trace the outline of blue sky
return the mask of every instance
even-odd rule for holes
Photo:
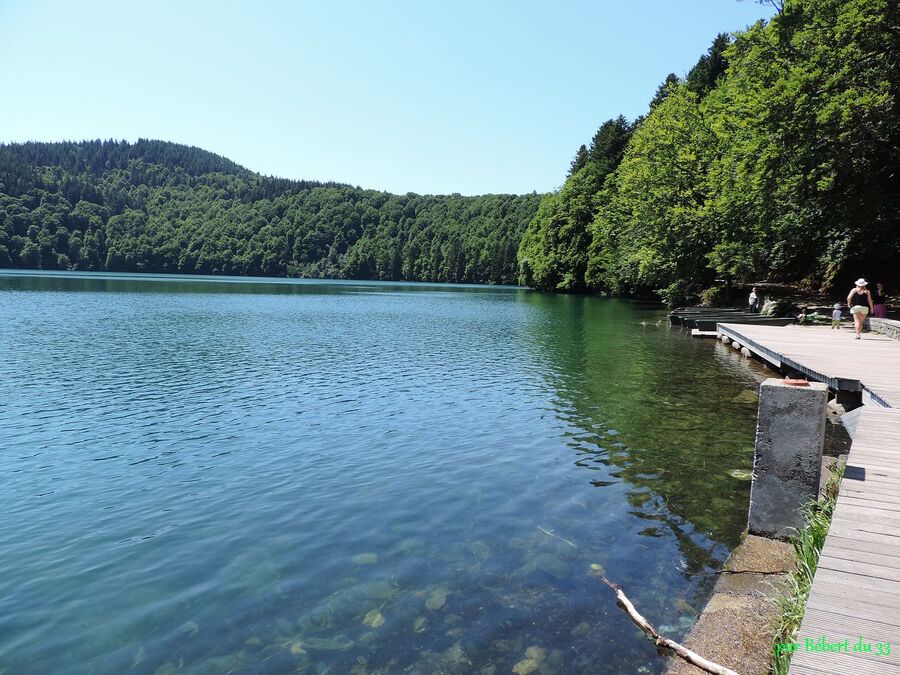
[[[400,193],[544,192],[560,186],[575,150],[610,116],[639,116],[667,73],[685,74],[720,31],[735,32],[772,11],[749,0],[662,0],[550,2],[514,1],[273,2],[181,1],[140,2],[0,0],[0,141],[159,138],[206,148],[261,173],[300,179],[333,180]]]

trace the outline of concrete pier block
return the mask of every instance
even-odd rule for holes
[[[731,345],[735,350],[739,350],[743,347],[742,346],[739,342],[735,341],[732,341]]]
[[[779,379],[764,380],[760,388],[753,477],[748,524],[749,533],[779,539],[786,539],[803,525],[802,505],[817,498],[819,485],[828,395],[826,384],[811,383],[807,386],[792,386]]]
[[[731,343],[731,339],[728,337],[724,335],[721,336],[721,340],[725,345],[729,345]]]
[[[741,350],[742,355],[746,357],[750,357],[751,355],[751,351],[746,347],[742,347]]]

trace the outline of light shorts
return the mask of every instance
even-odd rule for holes
[[[869,307],[859,305],[855,305],[849,310],[853,314],[861,314],[864,316],[868,315],[869,311]]]

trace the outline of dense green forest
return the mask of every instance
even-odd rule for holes
[[[721,34],[686,77],[667,76],[645,116],[630,124],[621,117],[604,123],[589,146],[579,148],[562,189],[545,197],[524,235],[519,249],[520,283],[545,290],[606,292],[614,294],[662,297],[672,303],[716,298],[727,284],[767,280],[794,283],[809,289],[829,289],[866,274],[900,282],[900,4],[896,0],[787,0],[773,3],[777,15],[732,36]]]
[[[540,195],[428,196],[390,194],[338,184],[279,179],[258,175],[224,158],[196,148],[159,141],[142,140],[133,144],[118,141],[67,143],[32,143],[0,145],[0,267],[406,280],[484,283],[516,283],[516,254],[523,229],[536,211]]]
[[[900,2],[886,0],[771,0],[777,15],[733,35],[721,34],[684,78],[670,74],[660,86],[645,115],[632,122],[620,116],[602,124],[589,144],[578,148],[562,188],[548,195],[402,196],[341,185],[264,177],[204,150],[158,141],[0,144],[0,267],[507,283],[516,282],[543,290],[660,297],[672,303],[716,299],[726,285],[767,280],[827,290],[862,275],[900,280]]]

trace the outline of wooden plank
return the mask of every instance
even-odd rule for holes
[[[892,642],[897,639],[897,627],[888,621],[880,621],[875,617],[871,616],[863,617],[847,616],[839,612],[815,607],[807,607],[806,612],[803,616],[803,623],[808,628],[818,627],[833,630],[831,634],[825,633],[827,639],[840,640],[846,638],[857,640],[861,637],[867,638],[872,641],[883,642]],[[900,659],[900,648],[895,655]],[[813,637],[810,635],[801,635],[801,637]]]
[[[883,541],[887,543],[896,542],[899,546],[898,535],[896,529],[889,527],[882,527],[876,524],[856,524],[849,522],[832,522],[829,533],[833,533],[846,538],[858,539],[866,541]],[[890,537],[890,539],[884,539],[884,537]]]
[[[900,675],[900,665],[885,661],[877,661],[873,659],[869,659],[857,654],[827,653],[807,652],[799,650],[794,654],[790,672],[794,672],[794,664],[799,668],[807,668],[817,673],[843,675]]]
[[[821,592],[814,588],[810,593],[807,604],[807,610],[814,609],[831,611],[848,617],[875,621],[893,626],[896,632],[896,626],[900,624],[900,606],[892,606],[878,605],[866,602],[864,598],[850,597],[838,597]]]
[[[865,521],[870,524],[875,523],[892,526],[900,530],[900,516],[897,512],[882,508],[877,508],[873,502],[863,506],[854,505],[848,502],[843,502],[839,499],[834,511],[834,518],[838,518],[839,513],[841,518],[846,517],[852,520],[856,520]]]
[[[821,555],[819,561],[817,570],[822,569],[840,571],[884,582],[890,581],[898,584],[897,588],[900,593],[900,568],[852,560],[826,555]]]
[[[900,650],[897,651],[896,632],[889,626],[872,622],[858,621],[826,613],[812,612],[810,621],[804,620],[795,642],[801,643],[801,647],[796,653],[816,654],[831,656],[842,653],[853,658],[859,658],[882,664],[889,664],[900,667]],[[811,651],[807,652],[808,640],[813,644],[823,636],[828,643],[840,643],[845,641],[850,651],[815,652]],[[872,652],[861,650],[853,653],[853,646],[861,640],[872,645]],[[881,655],[877,651],[876,643],[890,646],[889,654],[883,646]]]
[[[842,570],[829,569],[820,565],[816,572],[814,584],[822,582],[829,584],[836,584],[882,592],[895,596],[900,596],[900,582],[885,579],[875,578]]]
[[[810,593],[810,597],[830,598],[845,605],[848,601],[857,601],[867,603],[876,611],[882,611],[878,608],[900,609],[900,594],[893,594],[882,591],[854,587],[841,584],[834,584],[822,581],[818,583],[814,583]]]
[[[835,551],[846,550],[854,552],[871,554],[897,558],[900,550],[900,541],[897,540],[869,541],[845,537],[829,532],[823,551],[823,553],[826,549]],[[836,553],[837,557],[841,557]]]
[[[883,493],[892,494],[896,494],[896,489],[890,485],[874,482],[868,482],[857,477],[858,472],[853,465],[849,465],[851,470],[845,473],[845,476],[841,484],[841,492],[846,490],[858,492],[869,492],[873,494]]]
[[[845,495],[859,499],[868,499],[875,500],[883,498],[885,495],[889,496],[893,496],[897,494],[896,488],[890,484],[874,483],[867,484],[863,481],[859,481],[845,477],[838,495]]]
[[[889,547],[883,547],[881,553],[862,550],[856,541],[853,546],[842,546],[841,544],[832,542],[829,536],[819,558],[833,558],[881,566],[900,570],[900,558],[897,554],[897,550]],[[836,540],[849,541],[835,537]]]
[[[878,506],[882,508],[890,508],[894,510],[900,510],[897,506],[896,501],[896,495],[891,493],[864,492],[848,491],[840,491],[840,499],[852,505],[869,505]]]
[[[878,470],[882,468],[896,472],[900,469],[900,453],[893,456],[884,456],[867,453],[857,450],[853,457],[852,464],[867,470]]]

